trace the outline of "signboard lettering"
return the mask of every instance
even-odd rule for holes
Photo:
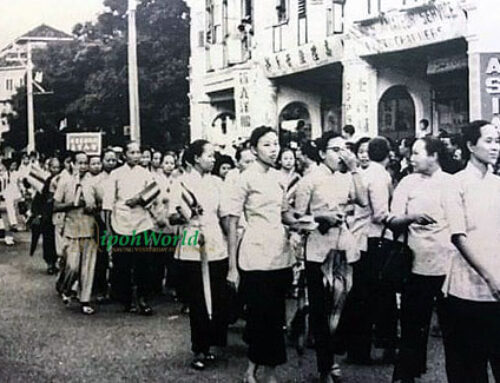
[[[298,72],[333,63],[341,60],[343,51],[343,47],[342,40],[337,36],[303,45],[299,48],[292,49],[264,58],[263,63],[264,68],[268,77],[275,77]]]
[[[388,12],[379,19],[362,20],[358,23],[356,31],[351,37],[360,34],[364,51],[360,54],[369,54],[413,48],[422,45],[434,43],[464,36],[466,29],[466,21],[465,14],[456,2],[451,0],[438,3],[432,3],[425,7],[420,6],[403,12]]]
[[[496,122],[500,121],[500,53],[486,53],[480,55],[481,81],[481,114],[483,119]]]
[[[90,155],[98,155],[101,153],[102,141],[102,137],[101,133],[68,133],[66,136],[66,149],[73,152],[78,151],[82,151]]]

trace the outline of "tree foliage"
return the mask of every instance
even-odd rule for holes
[[[123,142],[123,126],[129,125],[128,102],[127,28],[127,0],[103,0],[108,9],[99,16],[95,23],[76,24],[73,29],[74,42],[57,44],[33,53],[35,69],[44,73],[43,86],[54,94],[35,96],[35,122],[37,129],[37,146],[49,151],[62,144],[58,131],[59,122],[67,117],[69,131],[105,131],[105,142],[109,144],[119,144]],[[188,125],[189,103],[188,96],[189,25],[188,10],[183,0],[141,0],[137,10],[139,84],[142,141],[147,145],[159,147],[181,147],[188,139]],[[13,112],[9,117],[11,131],[4,136],[7,143],[18,149],[26,145],[26,89],[19,89],[13,100]]]

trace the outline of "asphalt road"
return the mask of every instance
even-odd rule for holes
[[[195,372],[188,367],[191,359],[188,317],[179,314],[180,305],[161,298],[152,301],[156,314],[148,318],[120,312],[120,307],[114,304],[102,305],[95,316],[87,317],[80,314],[77,307],[64,307],[54,290],[55,277],[45,275],[45,268],[39,249],[33,258],[27,256],[28,242],[28,233],[19,233],[15,236],[19,242],[14,248],[0,244],[0,382],[196,382],[239,382],[246,365],[246,349],[241,337],[243,324],[239,323],[230,329],[229,344],[216,364],[202,372]],[[316,382],[314,351],[310,350],[300,359],[292,347],[288,354],[289,360],[287,364],[279,368],[280,382]],[[347,365],[341,363],[345,383],[390,382],[392,366],[363,367]],[[429,372],[420,382],[446,382],[441,339],[431,338],[429,350]]]

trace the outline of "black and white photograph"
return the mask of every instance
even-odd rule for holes
[[[160,382],[166,383],[500,383],[500,2],[496,0],[0,0],[0,383]]]

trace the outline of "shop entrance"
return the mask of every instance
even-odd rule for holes
[[[310,114],[306,105],[300,102],[292,102],[283,108],[279,116],[280,139],[281,145],[288,145],[290,141],[300,141],[304,139],[311,139],[311,125]]]
[[[395,141],[415,135],[415,105],[406,87],[402,86],[393,86],[385,92],[379,102],[378,109],[378,124],[380,134]]]

